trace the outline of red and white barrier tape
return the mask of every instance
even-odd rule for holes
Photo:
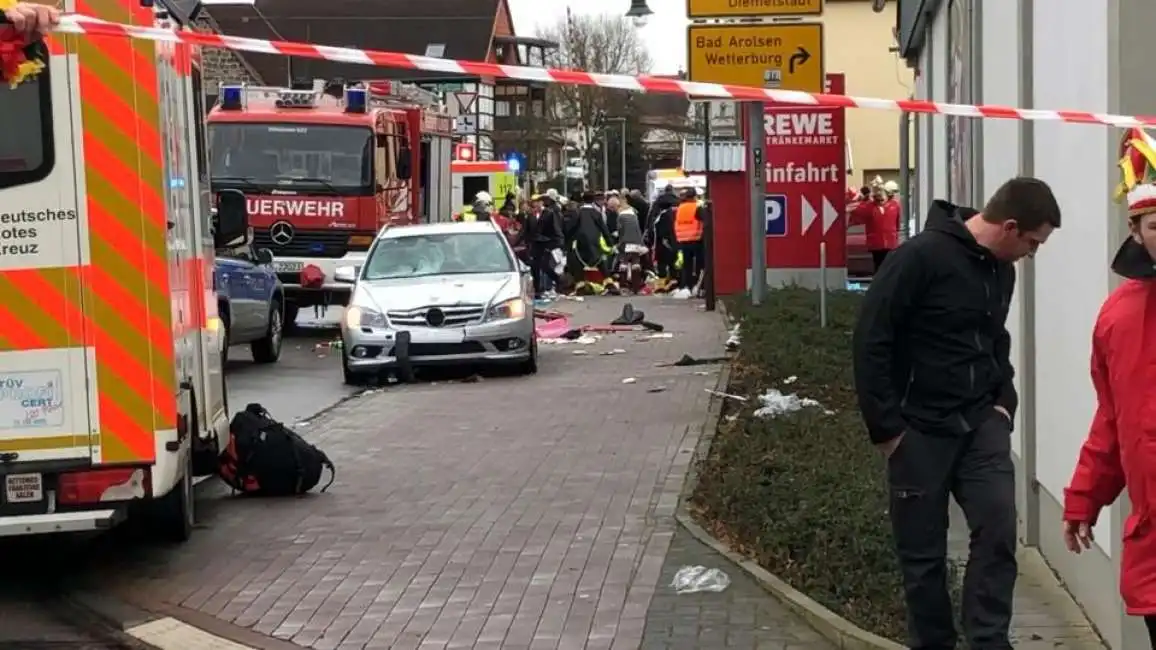
[[[1129,116],[1070,110],[1023,109],[1003,106],[951,104],[922,100],[896,100],[696,82],[674,79],[504,65],[484,62],[451,60],[403,53],[246,38],[209,33],[127,25],[107,22],[81,15],[71,14],[62,17],[57,32],[106,37],[129,38],[223,48],[231,50],[283,56],[291,56],[398,69],[410,69],[456,75],[509,78],[545,83],[606,87],[638,92],[675,94],[735,100],[771,101],[791,104],[858,108],[991,119],[1045,121],[1130,127],[1156,126],[1156,116]]]

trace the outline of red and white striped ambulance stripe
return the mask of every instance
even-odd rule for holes
[[[749,101],[768,101],[792,104],[829,106],[994,119],[1037,121],[1056,121],[1078,124],[1096,124],[1121,127],[1156,126],[1156,116],[1128,116],[1072,110],[1023,109],[1003,106],[951,104],[922,100],[896,100],[696,82],[665,78],[594,73],[572,70],[537,68],[437,58],[402,53],[237,37],[210,33],[188,31],[176,32],[158,28],[128,25],[101,21],[84,15],[74,14],[63,17],[58,31],[92,36],[125,38],[186,43],[248,52],[318,59],[371,66],[476,76],[510,78],[546,83],[607,87],[639,92],[676,94]]]

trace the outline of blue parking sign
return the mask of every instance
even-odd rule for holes
[[[765,200],[765,211],[766,237],[783,237],[787,235],[787,199],[786,195],[777,194],[773,195],[766,195]]]

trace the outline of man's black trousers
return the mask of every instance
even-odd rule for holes
[[[679,250],[682,254],[682,266],[679,286],[688,290],[693,291],[698,281],[703,261],[703,245],[702,240],[679,243]]]
[[[964,633],[972,650],[1010,650],[1008,635],[1016,576],[1016,520],[1014,468],[1010,457],[1011,427],[1006,417],[993,409],[991,416],[975,430],[963,436],[932,436],[909,430],[887,462],[891,489],[890,512],[904,582],[908,617],[909,648],[913,650],[950,650],[955,647],[956,633],[947,583],[946,560],[949,498],[953,495],[965,514],[970,532],[970,553],[963,584],[962,615]]]

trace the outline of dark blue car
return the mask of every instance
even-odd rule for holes
[[[283,288],[272,267],[273,255],[269,249],[254,249],[251,245],[217,251],[214,269],[214,281],[219,303],[218,308],[225,330],[226,345],[222,349],[222,367],[227,359],[229,346],[246,344],[250,345],[254,361],[258,363],[274,363],[279,359],[285,329]]]

